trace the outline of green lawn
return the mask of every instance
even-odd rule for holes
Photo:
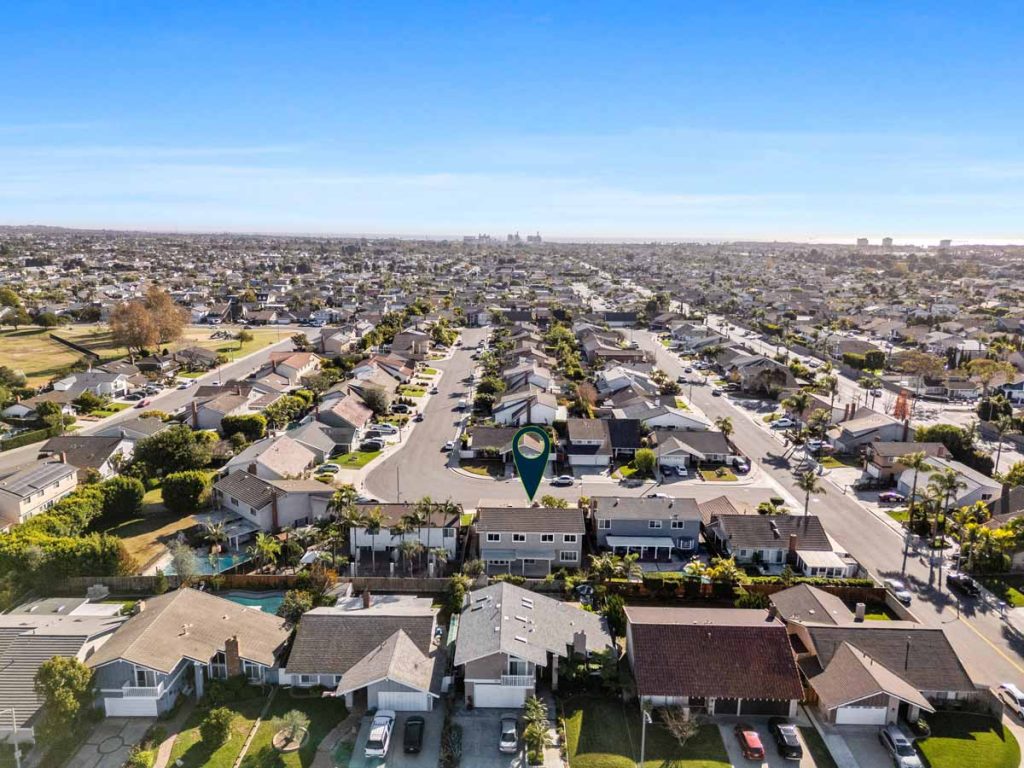
[[[1024,592],[1021,591],[1024,587],[1020,579],[1014,577],[980,576],[979,581],[990,591],[1013,607],[1024,607]]]
[[[944,712],[925,716],[933,732],[929,738],[917,740],[916,745],[931,768],[1018,768],[1021,757],[1020,748],[1013,734],[1000,723],[989,717],[977,714]]]
[[[182,768],[232,768],[241,750],[245,740],[265,702],[263,697],[234,703],[231,708],[237,713],[230,738],[225,744],[212,751],[201,741],[198,727],[208,710],[197,710],[191,715],[174,743],[169,765],[175,765],[177,760],[181,760]]]
[[[460,464],[460,468],[466,471],[479,476],[496,478],[501,476],[498,465],[494,464],[484,464],[465,461]]]
[[[241,768],[306,768],[312,764],[317,747],[330,731],[344,719],[347,713],[343,700],[334,698],[291,698],[286,691],[280,690],[277,695],[266,717],[261,723],[249,748],[241,763]],[[286,754],[279,753],[273,748],[272,741],[274,734],[272,719],[294,709],[301,711],[310,718],[309,737],[298,751]]]
[[[399,387],[398,392],[399,396],[416,398],[423,397],[426,393],[425,389],[413,386],[406,385]]]
[[[439,370],[429,367],[428,367],[421,370],[420,373],[427,376],[433,376],[437,374]]]
[[[330,461],[339,465],[344,468],[358,469],[361,468],[380,455],[381,451],[354,451],[333,457]]]
[[[565,701],[566,744],[570,768],[634,768],[639,757],[640,737],[640,714],[638,708],[605,698],[582,696]],[[683,747],[662,727],[656,723],[647,726],[645,762],[641,768],[728,768],[730,763],[717,726],[707,725]]]
[[[886,514],[896,521],[901,523],[905,523],[909,521],[909,508],[894,508],[885,510]]]
[[[733,472],[725,468],[722,468],[718,470],[700,470],[701,475],[706,481],[715,482],[735,482],[738,478]]]
[[[812,725],[799,728],[816,768],[837,768],[837,765],[817,730]]]
[[[841,468],[845,465],[833,456],[825,456],[818,459],[819,462],[823,467],[831,469]]]
[[[104,418],[113,415],[130,407],[130,405],[126,403],[120,403],[112,402],[107,404],[103,407],[90,412],[90,415],[96,418]]]

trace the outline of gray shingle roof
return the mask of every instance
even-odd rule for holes
[[[418,645],[411,640],[404,630],[399,629],[377,646],[372,649],[343,674],[343,678],[337,690],[338,694],[350,692],[382,680],[389,680],[420,691],[430,691],[437,655],[430,655],[422,651]]]
[[[478,508],[475,526],[479,532],[541,532],[564,533],[583,533],[585,529],[582,509],[560,509],[540,507],[506,508]]]
[[[261,509],[272,502],[273,494],[273,488],[271,484],[243,470],[237,470],[214,484],[215,489],[226,495],[237,499],[255,509]]]
[[[727,538],[731,549],[742,548],[754,549],[787,547],[790,535],[797,535],[797,549],[816,551],[832,551],[832,546],[818,517],[813,515],[721,515],[713,518],[711,527],[717,527]]]
[[[596,496],[591,499],[595,507],[594,515],[596,519],[663,520],[691,520],[695,521],[700,519],[700,511],[694,499],[686,498],[620,497],[612,496],[608,497]]]

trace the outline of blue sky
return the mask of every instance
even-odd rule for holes
[[[849,239],[890,235],[901,241],[954,240],[1024,241],[1024,12],[1018,3],[694,3],[438,3],[86,2],[8,3],[0,33],[0,223],[188,230],[448,235],[539,231],[552,237]]]

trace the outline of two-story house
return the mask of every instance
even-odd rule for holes
[[[922,451],[926,456],[945,458],[949,457],[949,453],[943,443],[927,443],[892,441],[868,443],[865,449],[867,462],[865,468],[866,474],[882,483],[894,483],[905,468],[899,461],[900,457]]]
[[[283,528],[308,524],[328,515],[334,488],[316,480],[309,479],[287,480],[265,480],[245,470],[235,470],[215,483],[213,487],[214,505],[256,525],[263,531],[275,532]]]
[[[349,536],[350,556],[357,560],[370,560],[370,552],[383,553],[385,558],[400,546],[402,541],[409,540],[419,541],[426,551],[438,548],[445,548],[450,560],[455,558],[457,546],[461,507],[457,507],[449,514],[436,505],[422,525],[410,528],[400,535],[396,535],[391,532],[409,515],[415,511],[417,505],[410,503],[356,504],[356,508],[363,516],[378,509],[381,513],[381,523],[378,529],[369,528],[365,525],[352,528]]]
[[[568,418],[567,423],[567,440],[565,451],[569,465],[575,467],[607,467],[611,461],[612,453],[611,437],[608,420],[600,419]]]
[[[296,479],[308,476],[308,472],[317,461],[317,454],[288,435],[280,435],[276,437],[258,440],[228,461],[225,468],[228,473],[237,469],[244,469],[262,479],[271,480]]]
[[[583,511],[579,509],[560,509],[540,507],[508,508],[503,507],[493,508],[484,507],[478,510],[474,527],[477,534],[480,559],[484,561],[488,573],[511,573],[525,576],[542,577],[560,568],[579,568],[582,560],[582,547],[585,530]]]
[[[134,716],[155,717],[171,710],[180,694],[190,690],[197,699],[202,698],[207,680],[244,675],[253,683],[276,683],[279,662],[290,633],[289,623],[277,616],[190,588],[184,588],[138,602],[137,611],[86,663],[95,673],[95,688],[107,716]]]
[[[674,551],[686,557],[695,553],[699,542],[701,513],[695,500],[686,498],[619,497],[593,496],[591,500],[591,514],[593,519],[597,546],[619,555],[638,553],[641,560],[671,561]]]
[[[319,368],[322,359],[317,354],[309,352],[290,351],[292,352],[275,352],[270,354],[268,363],[274,374],[285,377],[291,386],[299,386],[304,377],[314,374]]]
[[[536,692],[538,680],[543,677],[554,691],[558,689],[558,666],[561,659],[604,652],[614,646],[603,617],[541,594],[502,582],[471,592],[466,596],[458,628],[454,661],[457,671],[464,681],[466,704],[481,708],[518,708]]]
[[[41,461],[10,473],[0,478],[0,529],[6,529],[21,523],[47,510],[78,487],[78,467],[58,461]]]

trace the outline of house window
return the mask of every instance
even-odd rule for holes
[[[450,527],[444,527],[442,533],[443,538],[453,538],[455,535],[455,529]]]
[[[490,565],[499,566],[508,566],[510,563],[510,561],[506,559],[499,559],[497,560],[489,560],[486,562]]]
[[[675,530],[684,529],[686,525],[685,521],[671,521],[671,528]]]
[[[775,562],[780,564],[783,560],[783,554],[782,550],[776,550],[775,553]]]
[[[237,499],[233,497],[229,497],[229,501],[231,505],[237,507],[238,503]]]
[[[578,562],[578,553],[574,551],[560,551],[560,556],[559,558],[560,562]]]
[[[541,534],[540,538],[542,543],[553,543],[554,538],[554,534]]]
[[[563,543],[577,543],[577,534],[563,534]]]
[[[250,682],[260,682],[263,678],[263,666],[243,659],[242,665],[243,673]]]
[[[598,521],[598,529],[607,530],[611,528],[611,523],[610,519],[602,519]]]
[[[508,666],[508,674],[515,676],[524,676],[529,674],[528,664],[525,660],[513,659],[510,658]]]
[[[501,542],[501,533],[488,533],[486,538],[487,542]]]
[[[526,542],[526,535],[519,533],[513,533],[513,542]]]
[[[658,520],[649,520],[648,525],[649,529],[660,529],[662,526],[662,522]]]
[[[523,563],[527,565],[532,565],[536,563],[535,559],[531,558],[525,558],[524,560],[523,558]]]
[[[739,557],[744,558],[748,557],[748,551],[745,549],[740,549],[739,552]]]
[[[156,687],[156,673],[152,670],[137,668],[135,670],[135,685],[138,687]]]

